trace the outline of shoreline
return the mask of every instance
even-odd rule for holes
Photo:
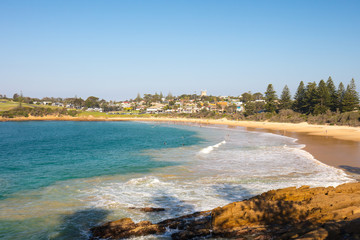
[[[305,145],[304,150],[312,154],[314,158],[325,164],[341,169],[354,178],[359,181],[360,177],[360,128],[344,126],[312,125],[307,123],[289,123],[267,122],[245,121],[238,121],[223,119],[216,120],[212,119],[171,118],[158,118],[116,117],[108,118],[88,116],[89,117],[74,117],[68,116],[56,117],[52,116],[40,117],[33,117],[21,117],[10,119],[0,118],[0,122],[15,121],[104,121],[122,121],[157,122],[182,123],[187,123],[203,125],[222,125],[230,127],[243,127],[249,131],[266,132],[281,135],[298,139],[297,142]]]
[[[331,137],[342,140],[347,140],[360,142],[360,127],[355,127],[331,125],[317,125],[309,124],[305,122],[301,123],[291,123],[250,121],[242,121],[222,119],[206,119],[184,118],[168,118],[157,117],[159,118],[151,117],[111,117],[107,118],[101,117],[94,117],[90,115],[86,117],[78,117],[64,116],[58,117],[54,116],[36,117],[31,116],[29,117],[5,118],[0,118],[0,122],[27,121],[139,121],[162,122],[184,122],[202,124],[215,124],[251,128],[258,129],[256,128],[278,131],[282,131],[282,134],[289,132],[305,133],[309,135]]]

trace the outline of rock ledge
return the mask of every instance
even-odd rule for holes
[[[172,239],[187,239],[220,237],[242,239],[360,239],[360,183],[348,183],[335,187],[325,187],[312,188],[305,186],[298,188],[294,187],[269,191],[244,201],[231,203],[223,207],[219,207],[209,211],[200,212],[176,218],[170,219],[154,224],[148,221],[135,223],[129,218],[120,219],[91,229],[93,239],[121,239],[136,236],[143,236],[151,234],[162,234],[169,230],[173,230]]]

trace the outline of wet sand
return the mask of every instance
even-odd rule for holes
[[[257,128],[245,128],[246,130],[251,131],[256,131],[273,133],[298,139],[297,143],[306,145],[305,146],[304,150],[312,154],[314,158],[326,164],[343,170],[354,178],[360,181],[360,142],[356,141],[344,140],[337,139],[333,137],[312,135],[305,133],[284,131],[278,130],[273,130]]]

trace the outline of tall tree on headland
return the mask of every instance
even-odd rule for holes
[[[142,99],[140,93],[138,93],[136,98],[135,99],[136,102],[140,102]]]
[[[338,111],[343,112],[343,100],[345,92],[345,88],[343,83],[341,81],[338,87],[338,89],[336,93],[337,95],[337,110],[340,110]]]
[[[171,92],[169,92],[166,98],[166,100],[172,100],[174,98]]]
[[[276,105],[275,101],[277,98],[275,90],[273,89],[273,85],[271,84],[269,84],[265,93],[265,99],[266,103],[265,106],[265,110],[268,112],[275,112],[276,110]]]
[[[330,75],[326,83],[326,84],[330,97],[330,101],[329,106],[331,111],[336,111],[337,107],[337,95],[336,88]]]
[[[290,109],[292,104],[290,91],[287,85],[285,85],[282,92],[280,99],[280,103],[279,108],[282,109]]]
[[[301,113],[305,113],[305,86],[303,81],[301,81],[298,87],[294,97],[293,110]]]
[[[321,80],[318,85],[317,92],[318,99],[317,100],[318,103],[315,105],[314,109],[314,113],[316,114],[320,114],[324,113],[328,110],[330,109],[330,104],[331,100],[329,91],[327,86],[324,80]]]
[[[345,92],[344,95],[342,102],[342,109],[344,112],[347,111],[353,111],[359,104],[359,98],[358,94],[356,90],[356,87],[354,79],[352,79],[349,85],[348,84]]]
[[[304,107],[305,113],[310,114],[314,113],[315,107],[318,104],[319,100],[319,96],[317,87],[316,82],[309,82],[306,87],[305,91],[305,95],[304,102],[305,103]]]

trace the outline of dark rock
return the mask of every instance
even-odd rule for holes
[[[164,233],[168,229],[177,229],[178,231],[172,234],[172,239],[192,239],[217,237],[222,238],[251,239],[263,240],[278,239],[360,239],[360,183],[347,183],[337,187],[319,188],[310,188],[306,186],[299,188],[288,188],[269,191],[253,198],[240,202],[236,202],[205,212],[198,212],[180,217],[165,220],[156,224],[146,221],[135,224],[131,219],[127,218],[105,224],[91,229],[94,238],[110,238],[115,239]]]
[[[149,207],[139,208],[133,207],[129,207],[129,209],[133,209],[142,211],[143,212],[158,212],[165,211],[165,208],[157,208]]]

